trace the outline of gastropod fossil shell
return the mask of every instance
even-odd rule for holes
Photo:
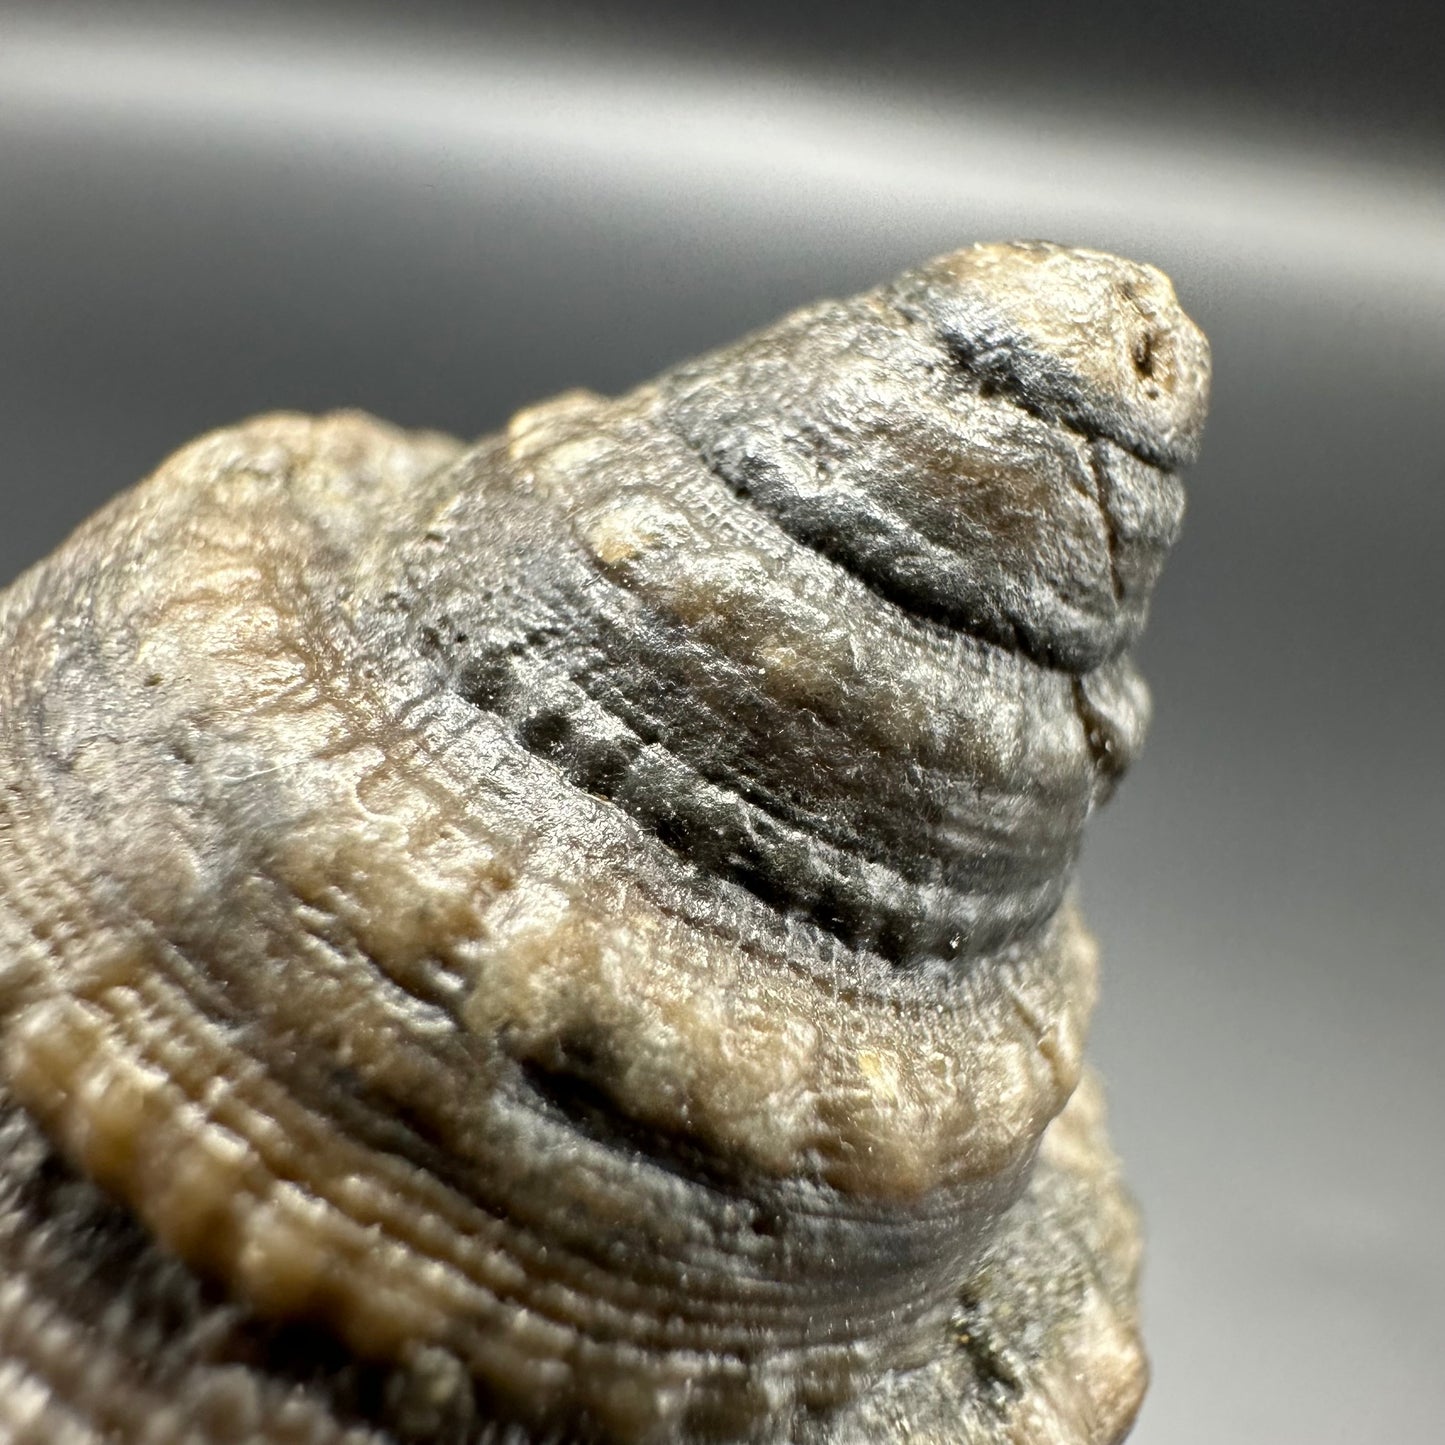
[[[0,611],[0,1441],[693,1440],[1103,1442],[1125,1432],[1143,1387],[1132,1300],[1136,1239],[1081,1060],[1096,959],[1068,886],[1084,824],[1138,747],[1148,700],[1127,656],[1183,507],[1176,472],[1195,452],[1207,391],[1207,347],[1159,272],[1097,253],[1036,243],[964,249],[851,301],[820,303],[618,399],[568,393],[471,446],[353,415],[265,417],[193,442],[12,587]]]

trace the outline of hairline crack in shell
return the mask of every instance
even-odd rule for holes
[[[1096,959],[1067,888],[1083,824],[1138,748],[1148,701],[1127,657],[1182,509],[1175,471],[1194,455],[1207,387],[1208,351],[1159,272],[1100,254],[1035,244],[963,250],[852,301],[822,303],[614,401],[572,392],[471,447],[359,417],[269,417],[201,439],[99,515],[0,601],[0,1115],[20,1103],[58,1154],[157,1242],[260,1322],[308,1322],[397,1379],[424,1377],[502,1421],[602,1438],[760,1438],[1115,1439],[1143,1385],[1132,1319],[1133,1238],[1089,1088],[1054,1125],[1079,1082]],[[33,1311],[19,1296],[0,1307],[0,1359],[45,1406]],[[1007,1340],[1008,1291],[1032,1308],[1036,1356]]]

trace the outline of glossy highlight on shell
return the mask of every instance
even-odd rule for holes
[[[0,1442],[766,1441],[1103,1442],[1123,1437],[1144,1387],[1132,1296],[1138,1243],[1082,1057],[1096,958],[1068,887],[1084,824],[1139,747],[1148,700],[1128,658],[1183,507],[1177,472],[1195,453],[1208,389],[1208,349],[1158,271],[1097,253],[1034,243],[964,249],[850,301],[820,303],[617,399],[571,392],[470,446],[354,415],[264,417],[192,442],[0,598]]]

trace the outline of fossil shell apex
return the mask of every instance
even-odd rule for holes
[[[1148,700],[1128,657],[1183,507],[1176,471],[1194,457],[1207,398],[1208,348],[1158,271],[1098,253],[1033,243],[972,247],[849,301],[819,303],[617,399],[571,392],[470,446],[354,415],[264,417],[192,442],[0,598],[0,1441],[831,1441],[1106,1442],[1126,1432],[1144,1385],[1132,1303],[1137,1240],[1082,1057],[1096,958],[1068,887],[1084,824],[1138,749]]]

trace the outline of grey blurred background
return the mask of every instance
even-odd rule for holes
[[[1445,85],[1431,7],[1334,3],[1181,7],[920,4],[534,4],[523,6],[0,5],[0,585],[55,545],[82,516],[197,432],[267,408],[358,405],[399,421],[475,435],[521,404],[573,384],[613,391],[806,300],[865,287],[913,261],[976,239],[1032,235],[1113,249],[1162,265],[1215,343],[1216,399],[1183,543],[1161,586],[1144,654],[1158,709],[1149,752],[1090,838],[1083,884],[1106,964],[1095,1051],[1110,1082],[1115,1136],[1148,1217],[1147,1327],[1156,1378],[1135,1438],[1143,1445],[1431,1443],[1445,1439],[1445,878],[1445,667],[1441,654],[1445,536]]]

